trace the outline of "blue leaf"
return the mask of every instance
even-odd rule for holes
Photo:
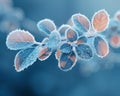
[[[75,65],[77,60],[75,53],[72,51],[69,53],[62,53],[59,60],[58,61],[58,67],[63,71],[68,71],[72,69]]]
[[[60,44],[61,38],[60,39],[60,34],[58,32],[54,31],[50,34],[48,42],[46,44],[47,47],[51,49],[57,49]]]
[[[88,38],[84,36],[82,36],[78,38],[77,43],[78,45],[83,43],[87,43],[88,39],[87,41]]]
[[[68,42],[73,42],[77,40],[78,39],[78,35],[76,31],[74,29],[70,28],[69,27],[66,31],[66,37]]]
[[[70,28],[70,26],[68,25],[62,24],[64,25],[61,25],[59,29],[58,30],[58,31],[63,39],[64,37],[65,39],[65,33],[68,28]]]
[[[101,56],[101,58],[106,56],[109,52],[109,47],[107,41],[102,37],[100,36],[96,36],[98,37],[95,37],[94,41],[94,45],[96,53],[100,58]]]
[[[93,57],[93,53],[91,47],[89,45],[85,44],[79,44],[76,48],[76,52],[79,58],[82,59],[86,60],[87,59],[91,59]]]
[[[90,30],[90,22],[88,18],[86,16],[79,13],[78,14],[74,14],[72,17],[72,21],[75,27],[75,28],[78,32],[79,36],[83,33],[85,32],[89,32],[87,31]]]
[[[72,46],[70,44],[66,43],[62,44],[64,45],[61,45],[60,49],[62,53],[70,53],[72,50]]]
[[[34,43],[35,45],[35,40],[33,36],[31,36],[33,35],[28,32],[23,30],[14,30],[16,31],[12,31],[7,37],[6,44],[9,49],[14,50],[24,49],[29,47],[33,45]]]
[[[37,59],[39,54],[40,48],[39,46],[38,46],[34,48],[30,48],[23,50],[19,51],[16,56],[15,59],[15,61],[14,62],[16,71],[18,71],[19,72],[23,70],[34,63]]]
[[[37,23],[37,25],[38,29],[42,32],[48,35],[50,35],[52,31],[56,30],[56,27],[53,21],[49,19],[44,19],[40,21]]]
[[[44,46],[40,48],[39,56],[38,59],[42,61],[47,59],[48,58],[49,58],[52,53],[52,50],[49,48],[45,46]]]

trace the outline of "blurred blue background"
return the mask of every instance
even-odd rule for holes
[[[16,28],[23,28],[26,30],[28,30],[35,36],[36,40],[41,41],[43,37],[44,36],[40,35],[38,29],[37,31],[36,23],[40,20],[46,18],[48,18],[54,20],[54,21],[58,27],[62,24],[65,24],[71,16],[72,15],[79,12],[86,15],[90,20],[95,12],[101,9],[106,9],[110,15],[110,17],[112,17],[116,11],[120,10],[120,0],[65,0],[12,0],[14,1],[8,0],[0,0],[0,35],[0,59],[1,57],[0,64],[0,96],[120,96],[120,60],[118,59],[117,58],[117,63],[114,57],[108,57],[105,59],[95,60],[94,63],[97,64],[101,63],[101,67],[99,72],[96,68],[98,67],[91,67],[95,70],[92,74],[86,73],[88,74],[84,74],[81,72],[81,68],[80,64],[83,62],[78,62],[78,63],[71,71],[67,72],[63,72],[59,69],[57,65],[57,61],[55,58],[54,54],[48,59],[47,60],[42,62],[38,60],[37,62],[36,62],[31,66],[25,70],[19,73],[16,72],[13,65],[14,63],[14,58],[17,51],[12,51],[8,49],[7,48],[5,43],[6,39],[6,37],[10,31]],[[114,53],[113,51],[114,56],[116,54],[116,57],[118,57],[120,53]],[[105,65],[107,61],[108,63],[106,66],[108,66],[107,68],[101,68],[105,67]],[[92,65],[92,63],[88,62],[86,62],[90,65]],[[108,62],[111,59],[113,60],[113,62]],[[4,3],[4,2],[8,2],[9,3]],[[115,65],[114,67],[112,66]]]

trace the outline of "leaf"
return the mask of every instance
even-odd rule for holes
[[[43,32],[45,34],[50,35],[52,31],[56,30],[56,27],[53,21],[49,19],[44,19],[42,20],[37,23],[37,28],[38,26],[39,31]]]
[[[37,60],[40,49],[38,45],[37,47],[33,48],[28,48],[20,51],[16,54],[14,64],[16,71],[19,72],[30,66]]]
[[[102,32],[107,29],[107,28],[109,24],[109,16],[106,10],[99,10],[99,11],[95,13],[92,19],[92,25],[93,29],[97,32]]]
[[[68,71],[72,69],[75,65],[77,60],[75,53],[72,51],[69,53],[62,53],[59,60],[58,61],[58,67],[63,71]]]
[[[20,30],[17,29],[17,30],[12,31],[7,37],[6,44],[9,49],[14,50],[24,49],[29,47],[33,45],[35,42],[35,40],[32,34],[31,35],[28,31]]]

